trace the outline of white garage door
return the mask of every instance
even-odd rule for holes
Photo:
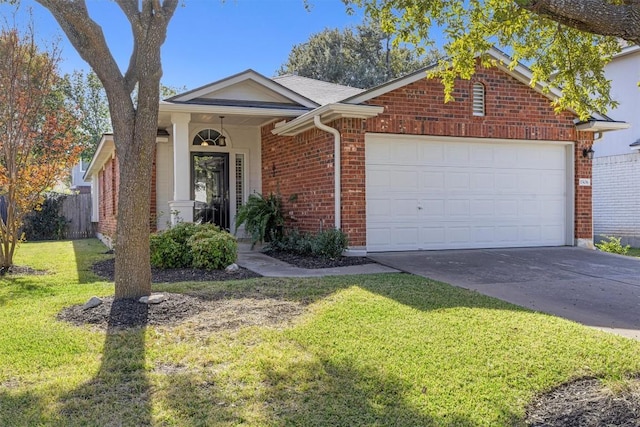
[[[561,144],[494,141],[476,139],[423,137],[399,135],[367,134],[366,139],[367,251],[378,251],[546,246],[559,246],[567,244],[567,146]]]

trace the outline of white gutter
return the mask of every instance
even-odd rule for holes
[[[322,123],[320,119],[320,115],[314,115],[314,124],[319,129],[330,133],[334,135],[334,197],[335,221],[334,225],[336,229],[341,230],[341,155],[340,151],[341,139],[340,132],[336,129]]]
[[[591,120],[586,122],[576,123],[576,128],[578,131],[591,132],[602,132],[609,131],[622,130],[630,128],[630,124],[625,122],[602,121],[598,120]]]
[[[357,118],[366,119],[374,117],[384,112],[384,107],[368,105],[356,105],[336,103],[337,104],[328,104],[308,112],[288,122],[278,125],[272,130],[272,134],[284,136],[293,136],[308,130],[314,128],[314,117],[321,116],[327,121],[331,121],[342,118]]]

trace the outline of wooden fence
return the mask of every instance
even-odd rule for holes
[[[60,214],[67,218],[68,224],[64,238],[67,239],[77,239],[93,237],[95,234],[91,218],[91,194],[77,194],[65,196],[60,209]]]

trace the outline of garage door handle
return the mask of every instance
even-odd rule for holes
[[[418,206],[418,210],[422,210],[423,209],[422,206]]]

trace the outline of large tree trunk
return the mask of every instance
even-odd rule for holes
[[[150,294],[151,286],[149,247],[149,220],[152,170],[158,119],[159,101],[159,84],[162,73],[160,57],[160,49],[165,40],[168,24],[177,6],[178,0],[116,0],[131,25],[133,36],[133,50],[128,69],[123,75],[110,52],[100,26],[90,18],[84,0],[36,0],[50,10],[82,58],[88,62],[104,86],[108,98],[120,173],[116,238],[115,298],[133,298]],[[138,85],[137,106],[132,102],[131,94]]]

